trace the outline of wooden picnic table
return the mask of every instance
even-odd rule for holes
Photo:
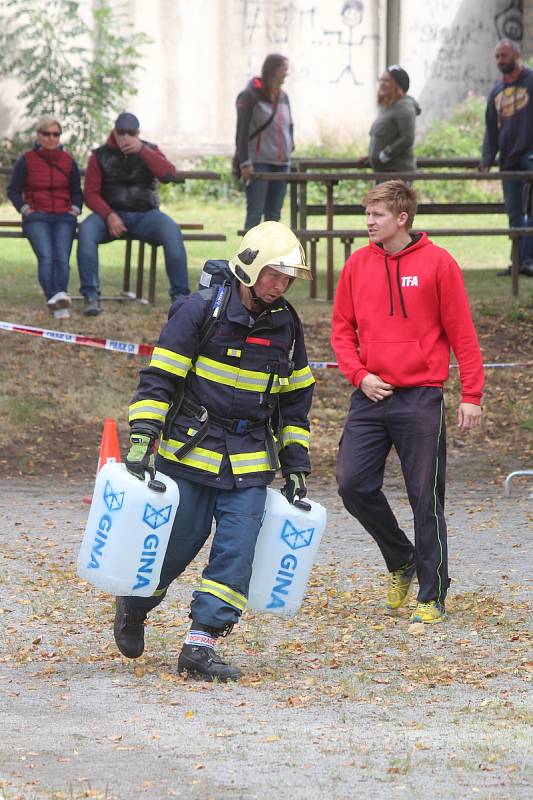
[[[397,179],[420,182],[427,181],[487,181],[518,180],[524,182],[533,182],[533,172],[519,171],[498,171],[482,172],[475,170],[450,171],[418,170],[414,172],[376,172],[357,170],[344,172],[334,168],[330,172],[306,171],[282,173],[254,173],[254,178],[277,181],[286,181],[292,186],[304,185],[313,182],[325,185],[326,205],[311,207],[314,213],[323,208],[327,226],[319,231],[308,228],[306,195],[299,205],[293,203],[293,193],[291,193],[291,227],[296,230],[304,241],[317,241],[321,238],[326,238],[327,299],[332,301],[334,290],[334,239],[348,240],[350,235],[354,238],[367,236],[366,230],[339,230],[334,227],[335,213],[358,213],[360,205],[344,205],[344,211],[339,212],[343,207],[334,202],[334,188],[341,182],[365,181],[370,182]],[[503,212],[503,204],[464,203],[428,204],[419,205],[419,213],[476,214]],[[514,243],[519,237],[533,235],[533,229],[513,229],[513,235],[509,229],[457,228],[453,229],[436,229],[431,232],[434,237],[457,235],[473,236],[494,235],[508,235]],[[512,266],[512,293],[518,295],[519,262]],[[432,158],[430,162],[432,167],[438,166]],[[516,247],[516,258],[518,258],[518,247]],[[312,286],[311,293],[317,289]],[[332,159],[333,164],[339,163]]]

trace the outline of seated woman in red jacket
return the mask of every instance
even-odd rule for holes
[[[76,227],[76,218],[82,207],[82,196],[78,166],[72,157],[60,143],[62,130],[59,122],[54,116],[42,116],[37,123],[37,141],[33,149],[23,154],[15,164],[8,187],[8,196],[15,207],[22,215],[22,227],[37,257],[39,282],[45,294],[48,308],[56,319],[69,317],[69,308],[71,301],[67,293],[69,274],[69,260]]]

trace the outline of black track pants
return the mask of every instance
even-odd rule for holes
[[[419,584],[418,600],[423,603],[432,600],[444,601],[449,582],[447,564],[447,534],[444,513],[446,455],[444,409],[441,389],[434,387],[417,387],[408,389],[396,389],[391,397],[376,403],[370,400],[359,390],[354,391],[340,444],[337,465],[337,479],[340,495],[346,508],[374,538],[382,553],[389,571],[397,570],[415,557]],[[414,519],[415,547],[400,528],[382,490],[385,462],[392,445],[398,454]]]

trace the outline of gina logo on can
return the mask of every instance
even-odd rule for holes
[[[115,511],[120,511],[123,507],[125,492],[118,492],[114,490],[110,481],[108,480],[105,485],[102,497],[105,505],[110,513],[102,515],[99,521],[93,545],[90,552],[90,560],[86,567],[89,569],[99,569],[104,548],[107,542],[112,525],[112,519],[110,514]]]
[[[285,598],[289,595],[291,586],[293,582],[298,564],[298,559],[294,553],[287,553],[282,556],[280,563],[280,567],[277,572],[274,585],[271,590],[270,597],[270,601],[266,608],[270,609],[281,608],[285,606],[286,602]],[[280,534],[280,538],[294,551],[307,547],[311,544],[315,528],[299,530],[288,520],[286,520]]]
[[[149,585],[157,554],[157,550],[160,542],[159,537],[155,534],[150,534],[145,537],[143,544],[143,548],[141,552],[139,565],[137,569],[136,581],[132,587],[132,592]]]

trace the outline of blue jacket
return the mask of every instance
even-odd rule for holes
[[[533,70],[524,67],[515,83],[508,83],[501,80],[497,81],[488,98],[486,110],[486,127],[483,145],[482,164],[488,166],[492,165],[498,152],[500,169],[508,170],[518,169],[521,158],[529,151],[533,151]]]
[[[230,299],[225,312],[210,338],[197,355],[204,323],[212,314],[213,290],[202,290],[175,302],[147,367],[141,371],[138,389],[129,410],[129,422],[139,429],[145,420],[161,429],[177,390],[183,389],[184,400],[168,434],[160,439],[157,463],[165,473],[222,489],[240,488],[271,483],[280,465],[285,476],[294,471],[309,473],[309,414],[315,380],[308,364],[301,322],[283,297],[254,319],[240,300],[237,281],[233,278]],[[174,453],[202,427],[201,406],[209,413],[208,435],[181,460]],[[275,444],[271,432],[272,421],[276,429]]]

